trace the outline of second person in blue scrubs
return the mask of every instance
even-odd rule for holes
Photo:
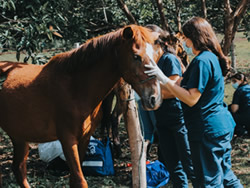
[[[162,95],[164,99],[162,104],[159,109],[155,111],[156,123],[156,127],[159,139],[159,148],[158,157],[161,158],[167,169],[170,173],[170,178],[173,183],[173,187],[176,188],[180,187],[184,188],[188,188],[188,177],[192,182],[194,188],[198,187],[196,181],[194,174],[193,167],[191,159],[190,147],[189,146],[186,126],[185,126],[181,103],[177,98],[172,95],[170,95],[162,90]],[[174,81],[177,81],[182,75],[183,70],[182,69],[181,63],[175,54],[175,51],[172,46],[168,44],[167,38],[170,38],[170,34],[159,27],[155,25],[147,25],[146,27],[159,34],[164,53],[158,62],[158,65],[163,72],[167,76]]]

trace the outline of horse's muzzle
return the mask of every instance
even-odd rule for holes
[[[148,111],[153,110],[155,110],[159,108],[161,104],[162,100],[160,96],[160,98],[155,96],[156,95],[152,95],[146,100],[142,100],[142,104],[144,109]]]
[[[154,96],[150,96],[149,102],[149,106],[153,109],[155,108],[156,102],[156,97]]]

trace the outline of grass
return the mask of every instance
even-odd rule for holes
[[[243,32],[238,32],[235,37],[234,43],[235,47],[236,65],[236,69],[238,69],[241,71],[246,73],[247,71],[249,74],[250,68],[250,43],[244,36]],[[222,38],[222,35],[217,35],[219,40],[223,39]]]

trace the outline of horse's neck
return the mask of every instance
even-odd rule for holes
[[[82,98],[82,100],[86,100],[88,104],[92,104],[89,106],[95,107],[103,100],[108,93],[112,90],[116,83],[120,80],[121,76],[121,75],[118,70],[116,62],[115,63],[111,56],[111,58],[107,59],[102,59],[96,62],[95,63],[89,70],[85,70],[85,75],[79,72],[77,76],[74,78],[77,80],[73,81],[78,84],[77,88],[82,88],[78,90],[79,94],[86,98]]]
[[[58,76],[64,78],[71,80],[68,86],[66,86],[73,97],[73,98],[77,97],[77,101],[81,101],[79,105],[81,109],[85,107],[83,106],[85,105],[92,108],[97,106],[105,97],[119,80],[121,78],[121,74],[118,68],[119,59],[117,57],[116,53],[117,48],[113,47],[113,51],[109,46],[108,50],[104,50],[108,48],[106,48],[99,50],[98,49],[94,52],[89,50],[86,46],[82,46],[86,49],[80,49],[66,53],[56,56],[48,63],[48,70],[50,67],[56,71]]]

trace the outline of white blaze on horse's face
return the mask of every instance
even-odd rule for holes
[[[154,62],[153,56],[154,56],[154,51],[152,45],[148,43],[146,43],[146,53],[150,59],[151,61],[149,62],[153,62],[152,61]]]
[[[155,94],[152,94],[152,89],[151,87],[145,88],[144,89],[143,93],[141,97],[145,99],[141,101],[145,110],[148,110],[157,109],[161,103],[162,99],[161,96],[161,92],[160,85],[158,80],[155,80],[157,81],[153,84],[152,82],[150,83],[154,85],[154,87],[156,86],[157,93],[156,91]],[[152,65],[156,65],[154,58],[155,52],[157,53],[159,52],[154,50],[152,45],[148,43],[146,43],[146,53],[150,60],[150,64]],[[147,80],[152,80],[153,77],[152,77]],[[150,96],[149,99],[146,97]],[[147,83],[149,83],[148,81]]]

